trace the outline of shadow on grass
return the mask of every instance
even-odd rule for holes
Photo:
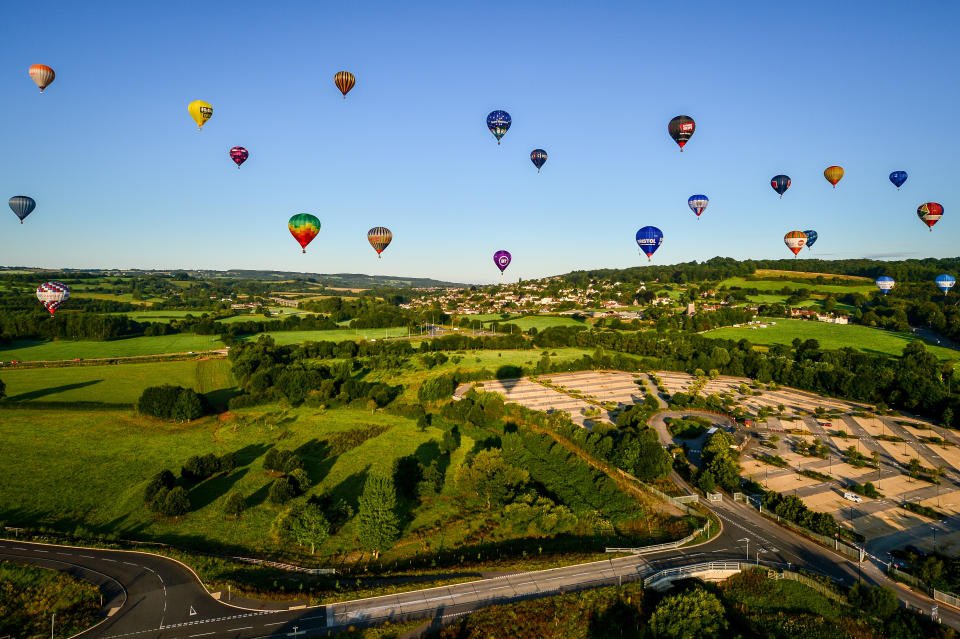
[[[103,381],[101,378],[96,380],[91,380],[58,386],[39,389],[8,397],[7,401],[15,402],[20,401],[28,401],[55,394],[76,389],[83,388],[94,385]]]
[[[208,505],[227,493],[237,481],[247,474],[248,468],[242,468],[227,474],[219,474],[194,486],[190,491],[191,510],[198,510]]]
[[[211,391],[203,395],[210,406],[214,411],[219,413],[227,410],[230,399],[240,395],[241,391],[237,388],[225,388]]]

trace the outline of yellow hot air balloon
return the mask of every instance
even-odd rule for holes
[[[212,117],[213,111],[213,107],[207,102],[200,100],[196,100],[188,104],[188,112],[193,119],[201,129],[206,122]]]
[[[844,175],[844,170],[842,167],[834,165],[824,170],[824,177],[832,184],[834,189]]]

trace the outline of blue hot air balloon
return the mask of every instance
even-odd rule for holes
[[[956,279],[952,276],[947,274],[942,274],[935,278],[936,285],[943,293],[945,295],[953,288],[956,283]]]
[[[895,283],[893,278],[889,276],[881,276],[876,279],[876,286],[882,291],[884,295],[888,294],[890,290],[894,289]]]
[[[647,255],[649,261],[651,257],[661,244],[663,240],[663,233],[659,228],[652,226],[646,226],[637,230],[636,237],[636,241],[641,250]]]
[[[709,202],[707,195],[697,194],[688,198],[688,206],[697,216],[698,221],[699,217],[706,208]]]
[[[492,134],[496,137],[499,146],[501,139],[510,128],[512,120],[510,114],[502,110],[496,110],[487,115],[486,122],[488,127]]]
[[[904,184],[908,177],[907,171],[898,170],[890,173],[889,180],[897,187],[898,191],[903,184]]]
[[[779,195],[782,200],[782,196],[791,185],[791,179],[786,175],[781,174],[774,176],[771,180],[771,186]]]
[[[12,210],[19,219],[22,225],[24,219],[35,209],[36,203],[31,197],[20,195],[9,198],[9,205]]]
[[[806,245],[808,249],[817,241],[818,237],[818,233],[814,230],[807,230],[803,232],[807,237]]]
[[[534,149],[529,156],[531,160],[538,170],[538,174],[545,163],[547,161],[548,155],[546,151],[542,149]]]

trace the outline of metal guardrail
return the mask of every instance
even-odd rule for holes
[[[323,575],[337,574],[336,569],[324,568],[306,568],[290,564],[268,560],[235,556],[229,556],[230,559],[241,562],[265,566],[291,572],[297,572],[306,574]]]
[[[706,531],[709,531],[710,524],[709,519],[706,525],[696,530],[685,538],[671,542],[649,546],[629,548],[613,548],[609,547],[605,548],[605,552],[610,553],[630,553],[636,555],[647,554],[667,550],[676,549],[690,542]]]

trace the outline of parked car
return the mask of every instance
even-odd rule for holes
[[[844,492],[843,497],[848,500],[853,502],[860,503],[863,501],[862,497],[854,493],[848,492]]]

